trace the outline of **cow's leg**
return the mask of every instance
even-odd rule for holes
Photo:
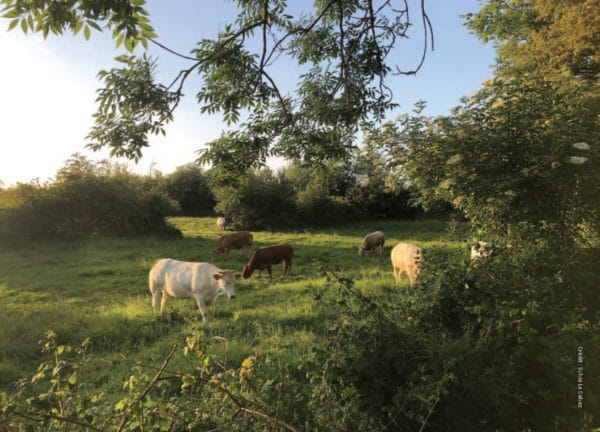
[[[159,299],[160,291],[153,291],[152,293],[151,291],[152,299],[152,307],[155,312],[159,309]]]
[[[208,318],[208,310],[207,306],[205,302],[202,298],[198,297],[195,297],[197,304],[202,315],[202,318],[203,322],[207,322]]]
[[[408,268],[407,271],[406,271],[409,278],[411,287],[414,285],[414,281],[416,276],[414,272],[414,268]]]
[[[400,283],[402,274],[402,270],[400,268],[394,267],[394,275],[396,283]]]
[[[262,269],[259,269],[258,279],[259,277],[259,280],[262,272]]]
[[[164,291],[162,291],[162,296],[160,308],[160,312],[161,314],[164,312],[168,298],[168,294]]]
[[[267,269],[269,276],[269,277],[272,282],[272,268],[270,264],[266,269]]]

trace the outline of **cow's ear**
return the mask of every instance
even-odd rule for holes
[[[242,274],[238,272],[239,273],[235,273],[235,275],[234,273],[235,279],[240,279],[242,276]]]
[[[224,276],[220,273],[216,273],[212,275],[215,280],[219,280],[223,278],[221,277]]]

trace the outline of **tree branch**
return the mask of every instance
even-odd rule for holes
[[[175,344],[168,355],[163,362],[162,366],[156,374],[142,393],[138,397],[138,399],[143,399],[147,395],[150,390],[156,383],[159,380],[160,376],[165,369],[177,350],[177,344]],[[117,432],[122,432],[128,420],[128,414],[127,412],[122,415],[119,427]]]
[[[161,48],[177,56],[188,60],[196,61],[199,59],[192,57],[188,56],[177,52],[169,48],[156,40],[152,38],[148,38],[148,40],[156,45]]]

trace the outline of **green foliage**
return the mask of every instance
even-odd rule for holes
[[[280,156],[297,159],[315,165],[325,160],[348,158],[359,129],[380,121],[388,110],[397,106],[386,83],[388,74],[416,73],[392,68],[388,58],[398,40],[407,36],[411,26],[408,3],[398,7],[387,1],[377,7],[365,0],[319,1],[291,14],[292,7],[282,0],[253,0],[236,2],[238,13],[234,23],[225,23],[215,38],[200,40],[187,56],[157,42],[142,0],[112,1],[83,0],[60,2],[45,0],[32,2],[19,0],[1,0],[4,18],[10,19],[9,30],[19,25],[25,31],[60,34],[67,29],[77,33],[82,30],[87,40],[92,30],[110,29],[117,46],[122,44],[130,53],[140,44],[146,49],[149,41],[189,62],[168,84],[156,84],[153,74],[155,63],[145,55],[116,57],[123,67],[99,73],[106,86],[99,91],[96,123],[88,137],[92,149],[108,148],[112,154],[138,160],[151,135],[162,133],[183,96],[183,87],[193,72],[198,72],[201,82],[196,97],[203,113],[221,112],[225,123],[239,125],[236,131],[225,131],[222,137],[210,143],[200,160],[239,171],[260,167],[268,156]],[[298,84],[295,89],[285,88],[271,72],[282,59],[298,66]],[[419,11],[428,31],[432,29],[423,6]],[[421,62],[416,70],[422,65],[428,43],[426,39]]]
[[[599,102],[597,91],[571,79],[547,80],[534,73],[506,78],[502,76],[489,81],[481,91],[472,96],[450,116],[432,119],[423,117],[403,118],[398,140],[407,146],[402,152],[407,172],[425,202],[446,199],[463,212],[481,235],[517,237],[521,234],[549,236],[558,242],[580,238],[582,224],[589,224],[598,233],[598,217],[600,205],[597,177],[600,172],[597,117]],[[537,233],[528,228],[533,225]]]
[[[93,235],[128,235],[155,234],[174,235],[179,232],[167,224],[164,219],[166,215],[176,213],[176,204],[162,192],[148,188],[141,178],[132,175],[122,168],[101,163],[94,163],[76,154],[59,172],[54,182],[43,185],[35,183],[19,185],[0,191],[0,215],[4,231],[2,235],[7,237],[36,239],[45,238],[69,238]]]
[[[193,164],[190,164],[179,167],[164,179],[166,192],[179,204],[181,214],[190,216],[195,215],[204,214],[212,212],[215,205],[215,198],[212,191],[209,186],[207,177],[203,172],[201,168]]]
[[[248,170],[245,175],[240,177],[235,185],[221,185],[213,188],[217,202],[215,210],[229,219],[233,229],[260,229],[272,227],[290,226],[289,222],[295,220],[295,206],[293,192],[290,184],[284,177],[275,175],[268,169],[258,171]]]
[[[390,294],[388,298],[367,297],[355,288],[352,279],[336,277],[342,287],[325,295],[325,307],[333,310],[336,317],[329,325],[325,345],[317,351],[314,358],[313,391],[311,405],[319,430],[383,430],[393,425],[394,431],[435,430],[440,423],[450,430],[586,430],[599,424],[596,415],[600,401],[592,388],[588,390],[584,407],[577,409],[576,372],[577,351],[582,347],[589,359],[584,365],[589,375],[595,376],[600,370],[600,365],[594,360],[598,354],[598,302],[589,291],[594,284],[594,278],[578,278],[577,290],[572,290],[570,281],[561,275],[575,276],[574,268],[567,266],[544,245],[499,252],[492,258],[473,263],[430,249],[418,288]],[[584,254],[575,252],[572,263],[584,259]]]
[[[515,67],[529,71],[542,71],[545,76],[549,77],[566,72],[590,82],[596,81],[600,70],[600,34],[597,30],[600,26],[600,16],[595,12],[600,6],[598,0],[574,0],[566,2],[557,2],[550,0],[490,0],[484,4],[479,12],[466,15],[468,27],[481,39],[486,42],[492,40],[497,44],[500,67]]]
[[[86,40],[90,38],[92,28],[98,31],[102,31],[101,25],[105,24],[107,28],[113,31],[112,36],[116,41],[117,48],[122,42],[130,52],[140,43],[146,48],[149,38],[157,37],[149,23],[147,11],[143,7],[145,0],[136,0],[126,1],[114,0],[106,1],[82,0],[75,2],[57,2],[50,0],[45,0],[33,2],[26,2],[18,0],[1,0],[2,12],[2,17],[10,19],[9,30],[15,27],[19,24],[23,32],[42,32],[45,39],[49,33],[60,35],[66,30],[70,30],[74,34],[79,33],[82,29]]]
[[[93,392],[80,378],[80,371],[87,367],[89,339],[84,340],[79,348],[57,344],[57,334],[49,330],[41,344],[50,359],[40,364],[37,373],[29,380],[21,380],[15,394],[0,393],[0,425],[3,429],[32,430],[66,430],[70,427],[96,431],[199,430],[218,427],[232,431],[267,430],[277,427],[294,432],[295,428],[281,419],[281,408],[293,407],[288,397],[281,397],[284,386],[287,393],[300,390],[288,377],[289,373],[277,369],[268,356],[258,354],[247,358],[233,368],[227,360],[228,341],[223,338],[205,339],[200,332],[187,338],[184,348],[179,351],[175,345],[158,370],[139,364],[132,368],[132,375],[123,381],[122,391],[124,397],[114,404],[107,402],[101,393]],[[175,354],[180,354],[188,360],[186,369],[174,373],[164,371]],[[210,354],[210,350],[214,344],[222,344],[225,353],[219,355]]]
[[[148,145],[147,140],[148,134],[165,134],[164,126],[173,119],[172,110],[180,95],[167,89],[163,86],[154,82],[155,61],[145,56],[141,58],[124,55],[116,58],[119,62],[124,64],[124,68],[114,68],[109,71],[103,70],[98,73],[98,77],[105,83],[105,87],[99,90],[96,101],[99,105],[98,110],[94,115],[95,125],[87,136],[90,142],[87,146],[94,150],[99,150],[104,147],[109,147],[111,156],[122,156],[138,161],[142,155],[142,149]]]

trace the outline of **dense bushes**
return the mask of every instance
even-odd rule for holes
[[[332,162],[315,168],[292,163],[276,174],[268,169],[252,170],[239,174],[226,173],[218,166],[205,172],[196,165],[186,165],[167,175],[156,172],[149,176],[132,174],[125,167],[105,162],[93,162],[76,154],[58,173],[54,180],[45,184],[33,182],[0,189],[0,216],[4,232],[31,238],[70,238],[85,235],[130,235],[152,233],[167,233],[171,231],[164,222],[164,216],[179,214],[193,216],[216,212],[227,216],[233,229],[289,228],[301,226],[334,224],[359,218],[410,218],[421,214],[421,210],[411,204],[411,193],[408,188],[387,185],[384,168],[365,170],[358,161],[346,163]]]
[[[212,213],[216,204],[214,195],[208,183],[208,179],[199,166],[192,164],[179,167],[172,173],[168,175],[164,178],[165,188],[166,193],[178,203],[180,208],[180,214],[190,216],[204,215]]]
[[[447,430],[520,430],[571,431],[587,430],[599,425],[600,399],[594,389],[593,377],[599,374],[598,300],[584,287],[575,287],[559,275],[573,272],[544,245],[496,252],[495,257],[470,264],[465,259],[430,252],[418,289],[393,293],[387,298],[367,299],[353,288],[352,281],[342,279],[342,288],[328,294],[325,306],[340,317],[330,325],[325,346],[315,355],[312,404],[320,430],[383,430],[387,427],[400,431],[414,431],[427,424],[426,430],[438,430],[440,424]],[[583,407],[578,409],[577,378],[577,355],[581,348],[585,353],[585,392]],[[593,278],[582,281],[589,289],[594,283]],[[573,262],[585,260],[584,256],[575,254]],[[583,298],[572,297],[574,288]]]
[[[176,203],[160,190],[155,189],[142,178],[131,174],[121,167],[103,163],[95,163],[79,156],[74,156],[59,172],[54,182],[46,184],[33,183],[22,184],[0,191],[0,219],[3,230],[2,235],[18,238],[71,238],[92,235],[131,235],[154,234],[167,235],[178,234],[177,230],[166,223],[164,217],[177,211]]]
[[[295,221],[295,206],[291,184],[281,176],[273,175],[270,170],[254,171],[250,170],[233,184],[229,184],[213,187],[217,201],[216,211],[227,216],[231,227],[235,229],[246,229],[271,228],[291,225],[291,221]]]

